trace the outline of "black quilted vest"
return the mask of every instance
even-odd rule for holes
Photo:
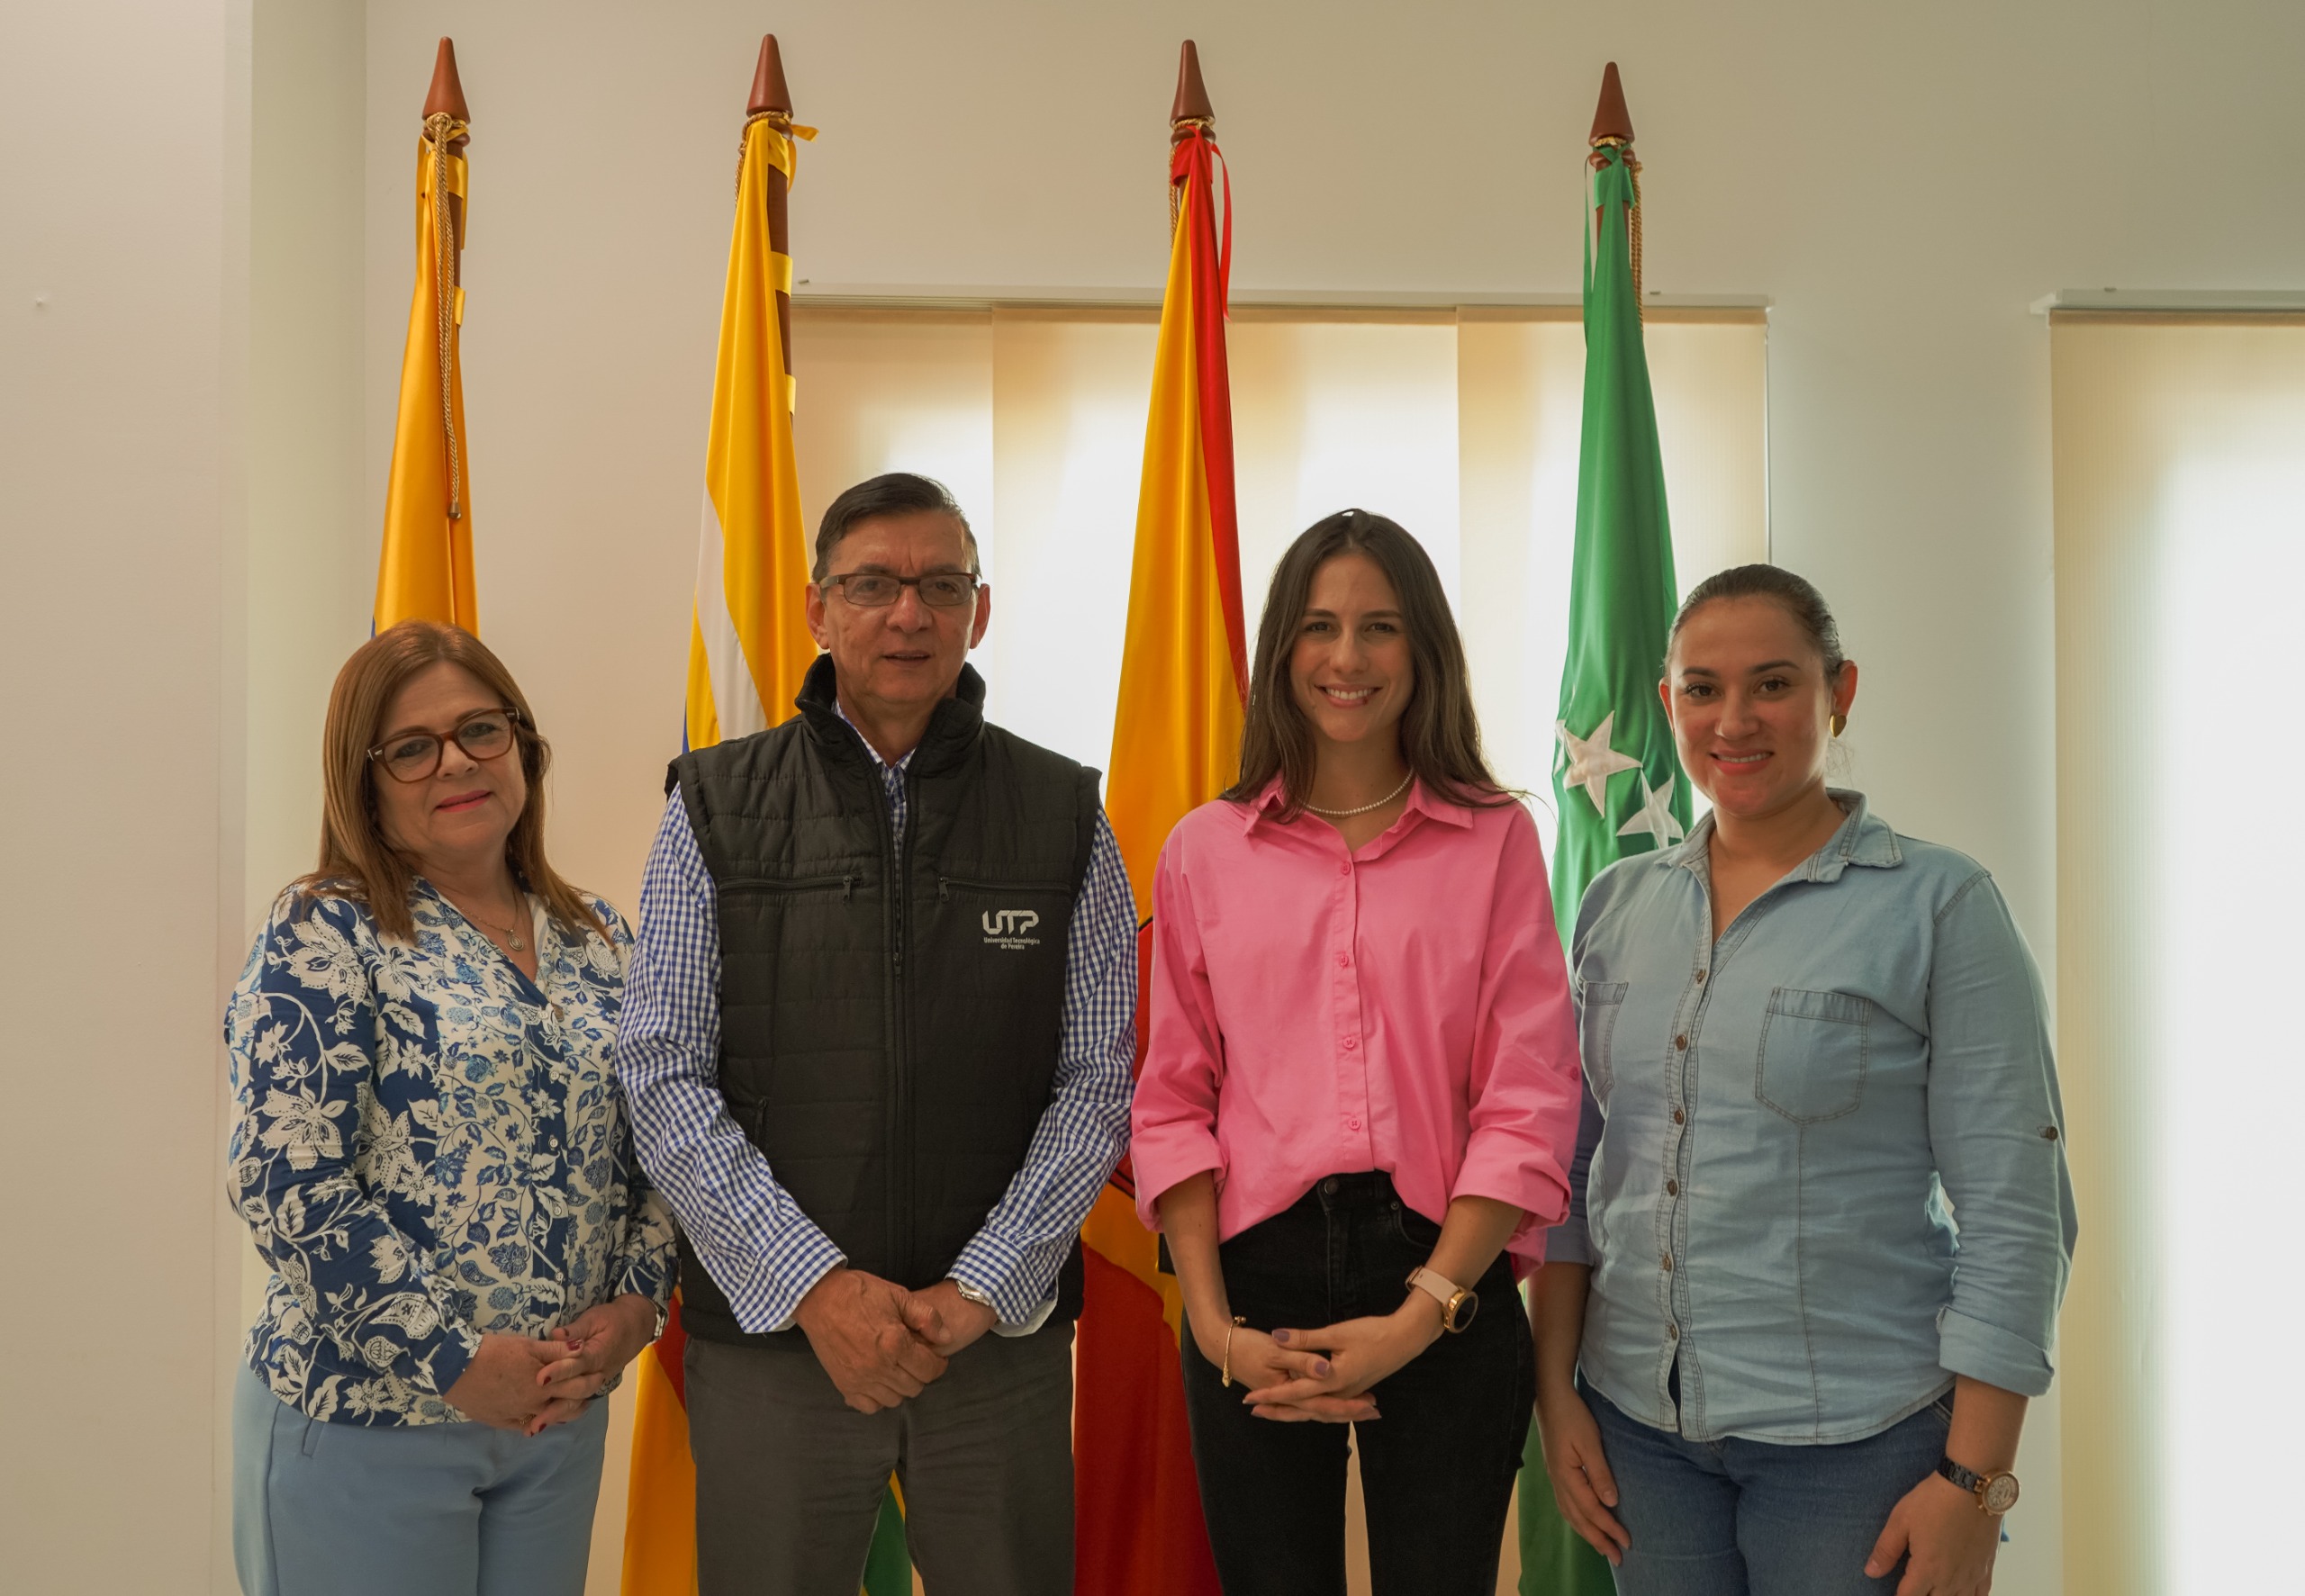
[[[857,732],[836,713],[830,656],[818,656],[796,702],[800,714],[773,729],[683,755],[670,767],[717,891],[721,951],[719,1087],[732,1114],[797,1203],[857,1267],[915,1289],[936,1284],[1008,1189],[1050,1098],[1061,1045],[1068,928],[1090,857],[1098,799],[1098,773],[983,722],[981,677],[964,666],[955,698],[941,702],[907,770],[907,831],[896,840],[879,769]],[[805,1348],[800,1335],[747,1335],[682,1237],[682,1316],[690,1333],[710,1340]],[[1077,1246],[1059,1276],[1059,1312],[1078,1317],[1081,1268]]]

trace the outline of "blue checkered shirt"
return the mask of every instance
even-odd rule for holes
[[[643,875],[638,936],[628,975],[617,1043],[618,1072],[628,1101],[640,1160],[747,1332],[791,1329],[800,1300],[845,1257],[776,1180],[766,1159],[732,1119],[719,1087],[720,957],[715,890],[678,791],[668,803]],[[1054,1281],[1082,1222],[1127,1146],[1138,978],[1134,906],[1117,842],[1100,812],[1089,866],[1069,930],[1061,1054],[1052,1092],[1019,1172],[947,1273],[992,1300],[1001,1334],[1026,1334],[1041,1326],[1054,1305]],[[876,754],[897,839],[906,827],[905,771],[911,754],[889,765]]]

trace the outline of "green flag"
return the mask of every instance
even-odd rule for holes
[[[862,1585],[862,1596],[910,1596],[914,1587],[903,1514],[893,1479],[881,1501]]]
[[[1677,596],[1660,454],[1632,263],[1638,200],[1628,145],[1604,142],[1594,150],[1586,213],[1584,313],[1586,356],[1568,640],[1559,702],[1554,775],[1559,825],[1551,870],[1556,916],[1565,942],[1570,935],[1583,892],[1595,875],[1620,857],[1680,841],[1691,822],[1690,799],[1656,689]],[[1608,1564],[1560,1519],[1544,1470],[1540,1438],[1532,1429],[1520,1482],[1521,1596],[1606,1596],[1614,1589]]]

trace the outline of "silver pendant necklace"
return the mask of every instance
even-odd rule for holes
[[[1383,798],[1375,802],[1353,808],[1341,809],[1330,809],[1306,803],[1303,807],[1312,813],[1329,818],[1342,818],[1356,816],[1381,808],[1399,797],[1415,778],[1413,769],[1398,786]]]

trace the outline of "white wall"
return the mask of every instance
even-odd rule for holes
[[[2293,90],[2305,13],[2285,0],[1885,5],[1493,4],[1098,6],[1040,0],[629,7],[592,0],[371,0],[365,12],[365,98],[345,84],[344,1],[298,35],[330,96],[294,116],[364,203],[356,266],[341,212],[258,236],[330,274],[286,354],[249,326],[247,119],[294,98],[252,100],[246,31],[258,0],[79,0],[14,9],[0,86],[19,131],[0,270],[0,628],[12,672],[5,794],[10,1113],[0,1132],[12,1270],[55,1315],[9,1320],[0,1506],[14,1584],[105,1591],[195,1591],[216,1573],[217,1413],[244,1241],[216,1230],[220,993],[244,951],[246,873],[295,865],[297,753],[329,665],[362,636],[409,274],[411,154],[436,34],[456,35],[475,118],[467,390],[484,631],[524,679],[561,748],[554,846],[569,872],[629,905],[677,699],[736,130],[760,29],[780,31],[802,119],[822,123],[792,204],[800,274],[814,283],[1152,288],[1163,261],[1162,134],[1179,35],[1197,35],[1240,186],[1237,286],[1366,293],[1573,292],[1579,152],[1602,61],[1623,63],[1646,166],[1651,287],[1769,295],[1774,547],[1835,600],[1867,680],[1852,730],[1858,779],[1903,827],[1966,847],[1995,867],[2045,964],[2053,960],[2049,466],[2046,331],[2027,303],[2065,286],[2305,288],[2305,113]],[[296,680],[242,684],[258,610],[283,531],[304,516],[328,542],[305,546]],[[2003,1591],[2056,1589],[2055,1400],[2038,1413]],[[250,364],[306,373],[312,409],[274,417],[294,449],[244,444],[239,397]],[[2125,1591],[2075,1515],[2068,1588]],[[2084,1209],[2120,1177],[2075,1138]],[[357,352],[341,347],[353,283],[362,311]],[[358,363],[360,413],[345,412],[344,372]],[[365,126],[352,173],[339,119]]]
[[[1163,265],[1162,134],[1180,35],[1197,36],[1238,186],[1237,289],[1570,293],[1577,284],[1580,153],[1603,61],[1621,62],[1646,165],[1648,284],[1672,293],[1764,293],[1771,301],[1769,428],[1774,555],[1823,586],[1867,675],[1850,735],[1855,778],[1901,827],[1967,849],[1995,869],[2046,969],[2055,968],[2053,695],[2047,333],[2029,304],[2057,289],[2305,287],[2305,115],[2293,91],[2305,11],[2279,0],[1892,6],[1686,1],[1605,8],[1517,3],[1085,5],[1053,0],[755,6],[710,0],[664,10],[461,2],[370,6],[369,499],[378,498],[406,278],[407,149],[435,33],[456,33],[475,121],[469,376],[485,625],[565,733],[557,834],[577,874],[628,900],[655,798],[655,762],[671,744],[736,127],[760,29],[779,31],[801,119],[823,125],[793,197],[795,257],[811,286],[1153,288]],[[2059,1395],[2037,1404],[2024,1463],[2029,1492],[2000,1588],[2047,1591],[2059,1582]],[[2093,1293],[2090,1206],[2106,1213],[2123,1171],[2077,1140],[2084,1229],[2074,1299]],[[2073,1590],[2136,1589],[2088,1529],[2087,1503],[2072,1515]],[[2065,1384],[2087,1393],[2124,1376],[2078,1337]],[[2082,1457],[2119,1458],[2082,1403],[2070,1438]]]
[[[7,1021],[0,1048],[1,1272],[12,1284],[0,1357],[0,1581],[23,1593],[202,1591],[221,1573],[222,1397],[238,1284],[221,1188],[221,992],[239,962],[242,386],[245,376],[248,10],[230,0],[84,0],[11,9],[0,76],[14,148],[0,181],[0,672],[8,684],[0,764],[0,960]]]

